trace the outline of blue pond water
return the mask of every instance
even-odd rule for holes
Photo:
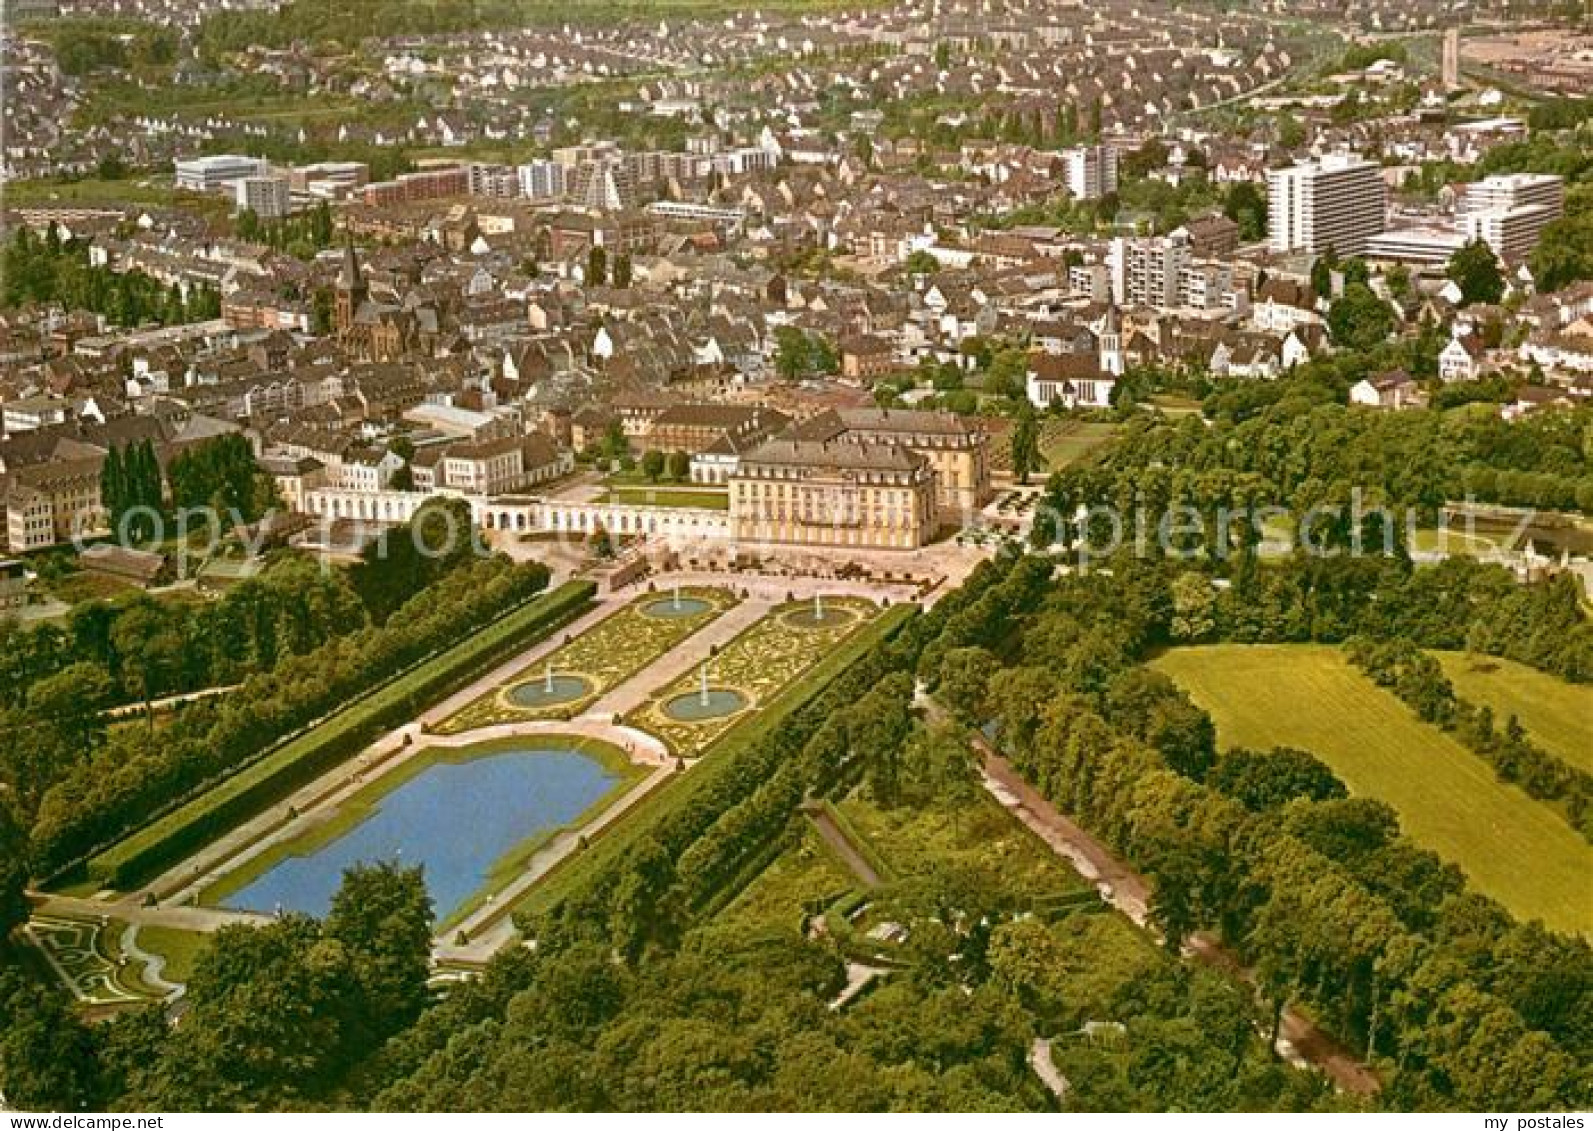
[[[503,748],[466,761],[435,763],[378,800],[378,807],[356,827],[309,855],[286,858],[224,901],[226,907],[271,913],[278,908],[325,916],[345,869],[357,863],[396,860],[406,865],[423,864],[425,879],[440,921],[481,889],[493,864],[518,844],[541,831],[569,823],[605,793],[616,779],[596,761],[568,748]]]

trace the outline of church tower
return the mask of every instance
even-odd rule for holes
[[[346,240],[343,263],[335,284],[335,328],[340,335],[346,334],[353,325],[355,316],[368,297],[368,292],[351,239]]]
[[[1099,365],[1102,370],[1118,377],[1122,377],[1124,368],[1122,350],[1120,317],[1116,306],[1113,302],[1108,307],[1103,319],[1099,336]]]

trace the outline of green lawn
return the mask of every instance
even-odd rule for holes
[[[856,882],[852,874],[810,825],[804,820],[794,844],[783,852],[716,916],[716,922],[746,930],[785,929],[795,932],[807,905],[823,905],[851,889]]]
[[[1172,650],[1153,664],[1179,682],[1214,719],[1222,745],[1265,749],[1284,744],[1308,749],[1329,764],[1355,793],[1378,797],[1395,808],[1406,831],[1420,843],[1463,868],[1476,889],[1500,901],[1521,918],[1540,918],[1556,929],[1593,935],[1593,849],[1553,809],[1498,781],[1491,767],[1441,731],[1422,723],[1401,701],[1372,684],[1333,647],[1220,645]]]
[[[1085,459],[1113,438],[1117,431],[1117,425],[1105,422],[1082,421],[1070,418],[1051,418],[1044,421],[1039,442],[1041,455],[1051,470],[1058,470]]]
[[[677,487],[656,487],[641,485],[611,487],[604,501],[611,504],[626,505],[640,505],[721,510],[728,510],[728,492],[724,490],[683,488]]]
[[[165,981],[180,984],[186,983],[192,975],[195,961],[208,938],[206,934],[162,926],[143,925],[138,928],[136,942],[140,948],[166,960],[162,975]]]
[[[890,809],[879,806],[860,789],[838,805],[854,834],[905,881],[949,867],[958,871],[984,874],[991,888],[1019,900],[1084,890],[1087,886],[1078,874],[980,787],[969,800],[957,804],[901,805]]]
[[[1507,549],[1504,536],[1490,536],[1484,533],[1468,533],[1461,529],[1450,528],[1446,530],[1422,529],[1415,531],[1411,539],[1411,549],[1420,552],[1440,552],[1453,556],[1467,555],[1474,556],[1498,553]]]
[[[1511,713],[1517,716],[1531,738],[1571,765],[1593,774],[1593,686],[1573,684],[1506,659],[1456,652],[1436,654],[1460,698],[1491,707],[1500,725]]]

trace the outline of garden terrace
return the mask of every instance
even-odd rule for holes
[[[627,721],[663,739],[675,753],[684,756],[698,756],[747,712],[758,710],[772,697],[871,620],[878,612],[877,606],[863,598],[837,597],[824,600],[825,621],[813,623],[811,602],[792,602],[778,607],[727,644],[716,656],[707,657],[709,690],[735,692],[743,698],[739,709],[690,721],[668,711],[669,704],[700,692],[701,674],[696,667],[660,690]]]
[[[728,590],[704,587],[687,587],[680,589],[680,602],[687,611],[679,615],[660,615],[652,607],[673,602],[674,590],[647,594],[520,671],[434,728],[438,734],[453,734],[492,725],[555,718],[575,718],[608,691],[631,678],[733,607],[737,600]],[[538,689],[550,668],[555,678],[581,681],[574,694],[541,704],[528,705],[515,697],[521,688]]]
[[[632,813],[592,842],[585,851],[568,858],[531,889],[515,909],[517,917],[549,911],[567,899],[580,896],[627,853],[672,822],[687,821],[695,811],[721,812],[724,802],[714,800],[735,792],[745,769],[741,764],[747,754],[757,755],[759,746],[791,728],[794,716],[812,704],[857,662],[888,644],[916,614],[915,605],[896,605],[868,623],[859,619],[860,629],[841,640],[799,678],[760,705],[759,711],[733,716],[715,741],[701,748],[701,762],[688,773],[673,777],[637,805]]]

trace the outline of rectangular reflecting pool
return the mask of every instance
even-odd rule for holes
[[[516,847],[543,832],[570,824],[608,792],[619,777],[593,756],[540,739],[526,739],[523,744],[508,743],[451,752],[367,803],[370,807],[360,822],[328,841],[294,849],[221,902],[224,907],[268,913],[291,910],[324,917],[346,869],[356,864],[390,860],[409,866],[421,864],[439,922],[446,920],[486,884],[495,865]]]

